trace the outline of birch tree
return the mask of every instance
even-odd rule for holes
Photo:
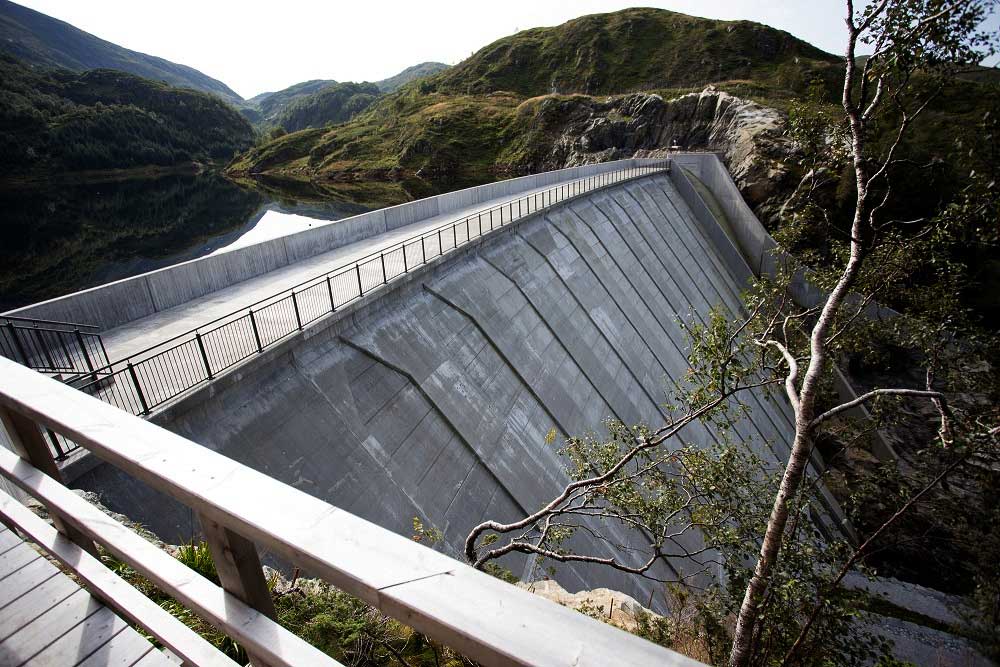
[[[806,219],[843,235],[826,254],[835,265],[811,268],[807,278],[826,295],[815,304],[795,304],[788,289],[795,267],[773,280],[760,280],[747,295],[743,313],[716,310],[706,318],[683,323],[690,341],[688,376],[671,389],[667,421],[656,427],[609,424],[609,437],[571,438],[561,450],[569,457],[572,482],[543,507],[516,522],[484,521],[467,536],[466,556],[477,568],[513,552],[557,562],[605,565],[636,576],[694,585],[716,565],[736,568],[741,557],[754,563],[736,611],[728,662],[733,667],[763,664],[801,664],[806,642],[823,614],[823,604],[793,610],[798,628],[779,649],[772,645],[761,611],[775,595],[779,568],[807,573],[809,553],[818,561],[826,557],[830,579],[815,590],[831,594],[846,573],[867,555],[867,549],[909,509],[978,449],[996,446],[997,426],[955,409],[939,380],[945,360],[932,350],[926,358],[925,386],[877,387],[841,404],[830,400],[830,381],[836,365],[853,344],[863,344],[873,307],[895,285],[903,285],[942,226],[940,215],[899,220],[896,177],[909,161],[902,151],[909,133],[958,69],[976,64],[994,49],[996,36],[981,32],[982,21],[996,7],[994,0],[877,0],[859,8],[847,0],[843,87],[839,114],[813,149],[827,152],[833,168],[808,170],[783,215],[791,214],[838,169],[849,175],[853,199],[848,224],[840,228],[815,204]],[[936,410],[938,447],[955,453],[950,463],[913,495],[879,529],[856,544],[811,541],[789,554],[790,536],[812,533],[818,478],[808,470],[817,435],[861,406],[901,400],[924,400]],[[732,425],[752,416],[752,396],[779,390],[794,414],[794,433],[779,468],[740,450]],[[700,425],[712,425],[723,440],[712,453],[689,446],[689,434]],[[947,342],[935,349],[953,355],[960,346],[944,321],[920,324]],[[600,526],[615,523],[639,537],[640,548],[616,543]],[[748,502],[746,489],[775,489],[763,517],[758,503]],[[585,533],[611,550],[582,553],[572,537]]]

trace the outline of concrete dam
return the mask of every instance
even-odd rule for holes
[[[412,535],[414,517],[444,533],[439,549],[458,559],[470,528],[487,519],[516,520],[548,501],[569,481],[556,448],[566,437],[602,433],[606,419],[657,426],[664,418],[667,393],[688,367],[680,319],[702,321],[715,305],[735,314],[741,312],[740,292],[749,277],[747,246],[729,214],[725,230],[691,184],[693,175],[723,168],[714,155],[686,156],[687,173],[677,165],[608,184],[508,220],[507,224],[414,269],[369,294],[359,286],[359,300],[302,326],[296,301],[299,330],[265,350],[254,322],[260,352],[153,410],[149,419],[181,435],[354,514],[403,535]],[[169,337],[175,328],[210,319],[212,304],[236,307],[226,290],[250,300],[248,284],[290,269],[262,267],[251,277],[160,307],[114,307],[130,284],[28,307],[17,314],[97,319],[106,331],[112,357],[148,342],[149,336]],[[98,492],[110,508],[146,525],[168,542],[187,541],[200,530],[189,509],[90,455],[65,465],[73,486]],[[752,414],[733,425],[737,436],[768,460],[784,461],[793,426],[790,407],[759,392],[748,399]],[[596,566],[558,566],[555,577],[569,590],[610,586],[646,601],[655,586]],[[315,265],[323,254],[369,251],[378,231],[351,232],[350,219],[327,226],[343,225],[333,247],[289,266]],[[586,175],[587,167],[539,181],[509,186],[499,199]],[[683,432],[683,443],[708,446],[720,438],[710,425],[697,423]],[[394,228],[386,223],[382,235],[409,233],[425,218],[459,216],[438,204],[438,210]],[[511,557],[503,563],[521,577],[533,576],[529,559]],[[685,575],[695,564],[680,561],[664,566],[663,576]],[[730,191],[705,178],[724,208],[733,206]],[[642,538],[617,527],[604,527],[626,543]],[[481,195],[480,208],[497,200],[495,189]],[[241,261],[260,261],[261,251],[249,248]],[[151,273],[143,287],[157,300]],[[594,540],[582,547],[597,553],[605,547]],[[203,270],[195,259],[187,271]],[[827,511],[838,514],[831,498]]]

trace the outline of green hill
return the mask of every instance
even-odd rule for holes
[[[149,166],[168,166],[194,161],[226,160],[253,144],[253,130],[248,121],[218,97],[186,88],[176,88],[119,71],[95,70],[78,73],[67,70],[30,67],[8,55],[0,54],[0,176],[19,177],[68,171],[122,169]]]
[[[425,62],[407,68],[394,76],[375,82],[381,92],[386,93],[393,92],[402,86],[412,81],[428,77],[450,68],[447,64],[436,62]]]
[[[38,65],[49,68],[58,67],[78,72],[93,69],[116,69],[149,79],[165,82],[173,86],[191,88],[217,95],[232,103],[242,102],[242,98],[223,83],[192,68],[118,46],[46,15],[5,0],[0,0],[0,51],[6,52],[31,65]]]
[[[721,22],[653,9],[629,9],[614,13],[586,16],[555,27],[531,29],[492,43],[461,63],[428,78],[408,84],[376,101],[367,111],[338,127],[292,134],[257,147],[230,165],[232,172],[346,180],[385,176],[446,175],[460,182],[483,181],[498,175],[528,171],[542,166],[538,155],[559,135],[561,124],[589,105],[579,93],[595,95],[642,89],[672,94],[697,90],[709,82],[750,87],[767,97],[791,97],[817,77],[835,88],[841,71],[837,59],[782,31],[749,22]],[[543,99],[554,87],[561,91],[547,102]]]
[[[297,98],[287,103],[273,119],[273,124],[281,127],[288,131],[295,131],[311,127],[320,127],[333,123],[341,123],[352,118],[366,109],[381,95],[377,84],[365,83],[360,84],[348,82],[328,86],[313,94]]]
[[[783,31],[748,21],[722,21],[705,19],[659,9],[637,8],[612,13],[584,16],[558,26],[526,30],[490,44],[437,78],[439,90],[466,95],[508,90],[528,97],[550,93],[604,94],[663,88],[700,86],[710,82],[738,79],[770,80],[801,77],[813,69],[823,71],[838,59]]]
[[[240,106],[240,110],[256,125],[268,126],[276,124],[275,120],[287,105],[293,101],[309,96],[323,89],[337,84],[337,81],[317,79],[298,83],[276,92],[266,92],[253,97]]]

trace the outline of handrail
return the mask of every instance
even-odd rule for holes
[[[91,325],[79,325],[62,322],[0,315],[0,355],[42,372],[66,374],[86,374],[95,378],[99,368],[110,364],[101,334],[90,330],[84,331],[80,328],[97,329]]]
[[[277,343],[322,317],[336,311],[429,262],[495,230],[567,200],[605,187],[650,174],[669,170],[669,160],[629,167],[569,181],[479,210],[325,272],[98,369],[96,376],[89,374],[70,380],[71,385],[136,415],[147,415],[170,400],[212,379],[218,374]]]
[[[27,318],[3,314],[0,314],[0,319],[3,319],[16,321],[65,326],[69,326],[77,328],[82,328],[99,330],[100,327],[95,325],[61,321],[55,320],[50,320],[35,318]]]
[[[51,469],[54,465],[40,441],[39,427],[65,436],[129,475],[184,504],[198,515],[213,553],[225,591],[265,614],[271,598],[253,594],[265,585],[257,554],[263,548],[375,607],[386,614],[483,665],[582,666],[619,664],[667,667],[705,667],[691,659],[508,584],[395,533],[371,523],[158,426],[5,359],[0,359],[0,416],[9,434],[21,443],[34,468]],[[57,519],[77,527],[76,538],[92,539],[107,536],[85,514],[64,500],[65,495],[20,463],[0,465],[3,476],[40,497]],[[291,661],[273,636],[262,632],[254,649],[263,651],[270,642],[270,653],[263,662],[275,665],[308,664]],[[225,633],[236,633],[245,619],[237,613],[212,620]],[[191,604],[209,604],[192,587]],[[134,553],[130,564],[139,565]]]

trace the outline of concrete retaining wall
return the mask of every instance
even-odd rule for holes
[[[362,214],[221,254],[211,255],[18,309],[10,312],[19,316],[92,324],[106,330],[169,308],[248,279],[342,246],[430,217],[460,210],[484,202],[555,183],[651,163],[657,160],[634,159],[577,167],[501,181],[432,197]]]
[[[612,187],[526,219],[424,267],[363,302],[333,315],[237,368],[155,417],[161,425],[320,498],[404,535],[411,535],[414,516],[444,532],[444,551],[458,557],[470,528],[485,519],[512,520],[548,500],[568,482],[557,448],[567,436],[602,432],[604,419],[660,424],[666,393],[686,369],[685,341],[676,317],[702,319],[714,304],[738,312],[741,279],[715,250],[711,238],[666,175],[659,175]],[[166,540],[188,539],[199,529],[189,512],[112,467],[103,464],[81,476],[73,485],[100,492],[108,506],[148,525]],[[734,425],[735,434],[769,462],[785,457],[793,424],[784,400],[770,400],[763,390],[749,398],[751,413]],[[607,586],[646,601],[658,587],[601,566],[558,566],[555,578],[569,590]],[[683,434],[684,443],[708,447],[721,439],[711,424],[696,424]],[[505,563],[521,578],[537,577],[529,560],[510,557]],[[693,571],[693,563],[677,558],[657,574],[669,576]],[[576,546],[591,553],[603,553],[606,547],[581,532]],[[615,526],[601,526],[626,544],[645,540]]]

